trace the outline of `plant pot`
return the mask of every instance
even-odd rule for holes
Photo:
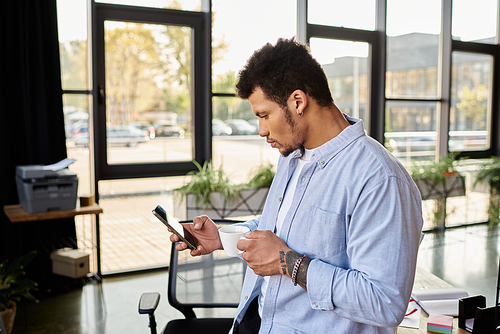
[[[14,327],[14,323],[16,312],[17,307],[15,302],[13,301],[9,301],[7,305],[11,305],[11,308],[8,309],[0,312],[5,329],[7,333],[8,334],[12,333],[13,327]]]
[[[473,183],[471,188],[470,191],[475,192],[486,194],[490,194],[491,190],[489,184],[486,182],[484,182],[480,181],[482,182]]]
[[[435,183],[432,181],[425,179],[416,179],[414,180],[421,194],[422,200],[436,199],[452,197],[461,196],[465,196],[465,177],[458,175],[449,175],[451,176],[446,176],[442,182]]]
[[[436,182],[426,179],[416,179],[414,180],[421,194],[422,200],[435,200],[433,214],[434,229],[437,231],[444,231],[446,227],[447,203],[447,198],[450,197],[465,196],[465,179],[463,176],[450,174],[444,175],[445,178],[436,183]]]
[[[180,197],[174,195],[174,216],[180,220],[190,220],[197,216],[206,215],[214,219],[222,219],[226,218],[261,214],[262,212],[269,188],[259,188],[257,189],[247,189],[241,190],[237,199],[233,200],[226,200],[221,193],[215,192],[210,195],[211,202],[207,205],[197,203],[194,195],[190,194]]]

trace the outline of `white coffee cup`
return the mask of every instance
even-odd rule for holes
[[[250,231],[248,227],[244,226],[235,226],[229,225],[223,227],[219,229],[219,233],[222,244],[226,255],[233,257],[236,257],[244,253],[237,248],[237,244],[240,239],[245,239],[245,234]]]

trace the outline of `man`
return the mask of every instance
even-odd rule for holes
[[[235,333],[371,333],[394,333],[404,316],[413,284],[419,238],[423,222],[420,195],[411,178],[400,163],[377,142],[365,134],[362,122],[341,113],[333,102],[324,72],[305,46],[293,40],[279,39],[275,46],[268,44],[254,53],[240,73],[237,88],[239,97],[249,100],[254,113],[259,119],[259,134],[281,153],[276,174],[261,216],[245,223],[252,231],[238,245],[248,266],[243,289],[233,328]],[[201,216],[187,226],[200,241],[200,247],[190,253],[194,256],[209,253],[222,247],[215,225],[207,216]],[[176,249],[183,250],[187,246],[181,242]],[[179,241],[173,235],[171,241]]]

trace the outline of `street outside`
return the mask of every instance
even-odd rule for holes
[[[266,143],[265,139],[255,135],[246,136],[229,136],[213,137],[213,159],[214,167],[221,167],[234,183],[246,182],[252,169],[262,164],[277,164],[279,153],[277,149],[273,149]],[[108,148],[108,160],[109,164],[130,163],[136,163],[184,161],[192,161],[191,138],[174,138],[164,137],[151,140],[134,147],[114,146]],[[117,180],[101,181],[99,187],[100,198],[110,195],[129,195],[150,192],[164,192],[180,186],[186,181],[184,177],[159,178],[134,180]],[[80,194],[90,193],[90,182],[89,149],[75,146],[72,142],[68,140],[68,156],[77,160],[69,168],[79,176],[79,190]]]

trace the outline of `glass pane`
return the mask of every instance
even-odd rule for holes
[[[327,76],[334,101],[340,110],[351,116],[362,119],[366,126],[368,122],[369,115],[368,104],[369,95],[367,73],[369,47],[368,43],[344,41],[328,39],[311,38],[310,43],[311,51],[314,56],[322,66]]]
[[[481,0],[477,1],[463,0],[453,0],[452,27],[452,35],[454,39],[465,41],[473,41],[485,43],[493,43],[497,33],[496,20],[497,22],[497,0]]]
[[[104,213],[100,215],[101,263],[103,274],[119,271],[164,266],[168,265],[171,245],[169,238],[170,234],[167,229],[151,212],[159,204],[171,214],[173,210],[173,197],[172,190],[181,186],[185,180],[185,177],[166,177],[126,180],[119,180],[99,181],[99,204],[103,209]]]
[[[77,161],[70,165],[69,169],[76,173],[79,179],[78,190],[79,195],[91,193],[90,167],[91,168],[89,157],[90,156],[89,147],[88,125],[89,125],[89,108],[91,96],[87,95],[67,94],[63,94],[63,107],[65,123],[66,143],[68,158],[72,158]]]
[[[419,1],[407,0],[388,0],[387,9],[387,61],[386,84],[386,97],[391,98],[437,98],[437,77],[438,47],[440,28],[441,2],[432,0]]]
[[[105,21],[105,52],[107,143],[108,147],[108,163],[186,161],[192,160],[192,96],[191,80],[192,30],[188,27]]]
[[[436,147],[436,138],[437,104],[433,102],[387,101],[386,106],[385,135],[385,147],[396,157],[404,162],[409,162],[417,160],[431,160],[435,159]]]
[[[201,11],[201,0],[146,0],[95,0],[95,2],[107,3],[123,5],[140,6],[145,7],[162,8],[177,9],[193,11]]]
[[[339,0],[308,0],[308,23],[315,24],[342,27],[369,30],[375,30],[375,16],[376,0],[353,0],[349,1]]]
[[[492,57],[488,55],[484,55],[461,52],[453,52],[452,57],[452,101],[450,111],[450,118],[449,147],[450,151],[485,150],[489,148],[489,134],[491,114],[491,78],[492,74],[491,69]]]
[[[278,150],[274,150],[266,143],[265,139],[258,136],[258,118],[252,113],[250,102],[234,97],[213,97],[213,112],[212,129],[213,137],[212,142],[214,166],[221,168],[231,177],[231,181],[237,183],[244,183],[249,181],[249,177],[253,169],[261,165],[273,164],[276,167],[279,156]],[[245,152],[244,156],[240,152]]]
[[[213,57],[212,64],[212,72],[213,92],[218,93],[235,93],[234,85],[235,81],[234,77],[245,64],[247,59],[258,49],[268,42],[274,45],[279,37],[290,38],[296,35],[296,2],[292,0],[276,0],[272,1],[260,0],[248,1],[212,0],[213,15],[212,34]]]
[[[85,90],[89,89],[88,79],[87,54],[87,0],[63,1],[57,0],[58,26],[58,33],[60,54],[62,90]],[[73,14],[78,12],[78,15]]]

